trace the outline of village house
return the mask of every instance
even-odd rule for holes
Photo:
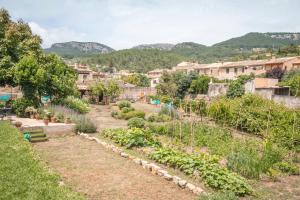
[[[163,69],[154,69],[156,70],[149,71],[147,74],[147,76],[150,80],[150,86],[151,88],[155,88],[159,83],[160,82],[160,78],[162,75],[164,71],[169,71],[171,70]]]
[[[220,62],[208,64],[203,64],[183,62],[172,68],[172,71],[178,72],[184,72],[189,73],[193,71],[199,74],[207,75],[221,80],[228,79],[235,79],[241,75],[248,75],[252,73],[256,75],[264,74],[269,70],[271,70],[277,67],[287,71],[295,69],[300,69],[300,57],[287,57],[283,58],[274,58],[267,60],[249,60],[233,62]]]

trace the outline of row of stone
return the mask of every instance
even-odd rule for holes
[[[78,134],[80,135],[88,139],[88,140],[95,141],[103,146],[108,149],[109,149],[123,157],[131,159],[135,163],[142,166],[145,169],[151,172],[152,174],[157,175],[163,178],[168,181],[171,181],[177,185],[181,188],[185,188],[198,195],[203,194],[204,194],[204,190],[202,188],[198,187],[191,183],[189,183],[185,180],[177,176],[173,176],[169,174],[166,170],[164,170],[159,166],[154,163],[150,163],[147,161],[137,158],[126,153],[121,149],[117,147],[112,144],[107,143],[95,137],[92,137],[87,134],[81,133]]]

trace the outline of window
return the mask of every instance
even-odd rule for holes
[[[256,70],[258,68],[254,67],[253,66],[253,70]]]
[[[236,68],[234,68],[234,72],[237,73],[238,71],[238,69]]]
[[[229,68],[226,68],[226,72],[227,74],[231,71],[230,70]]]
[[[245,68],[243,66],[242,68],[242,73],[246,72],[245,71]]]

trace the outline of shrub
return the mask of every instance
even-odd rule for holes
[[[163,114],[153,114],[149,116],[147,120],[150,122],[164,122],[171,121],[171,117],[167,115]]]
[[[112,117],[116,118],[118,114],[118,112],[116,111],[112,111],[111,114]]]
[[[84,101],[78,98],[72,97],[74,96],[70,96],[66,98],[63,102],[63,104],[67,107],[76,111],[83,114],[89,112],[89,108],[88,104]]]
[[[120,110],[125,107],[129,107],[127,108],[131,107],[131,103],[130,102],[125,100],[126,101],[121,101],[117,103],[117,107],[118,106]]]
[[[160,111],[159,114],[160,115],[167,115],[171,117],[173,119],[178,119],[179,115],[177,111],[174,107],[164,106],[163,106]]]
[[[25,98],[20,98],[16,100],[13,103],[12,109],[14,113],[15,112],[18,117],[27,117],[28,115],[29,114],[25,112],[26,108],[29,107],[35,106],[33,101],[30,100]]]
[[[132,107],[124,107],[120,110],[122,111],[120,112],[127,113],[131,111],[133,111],[136,110]]]
[[[129,119],[128,123],[128,127],[131,128],[144,128],[145,124],[145,120],[141,118],[134,117],[134,118]]]
[[[289,163],[284,161],[282,162],[277,163],[274,165],[274,169],[275,168],[279,170],[284,173],[286,173],[290,175],[299,175],[299,168],[296,164],[292,163]]]
[[[97,129],[97,128],[93,122],[87,118],[85,117],[81,117],[79,118],[75,121],[76,125],[75,130],[77,131],[75,132],[91,133],[95,133]]]
[[[160,144],[156,141],[155,141],[151,133],[142,129],[138,128],[132,128],[127,130],[123,129],[105,129],[102,133],[104,137],[107,137],[111,139],[122,146],[126,146],[128,148],[137,147],[152,146],[156,146]]]
[[[132,118],[135,117],[144,119],[145,115],[145,112],[136,110],[135,111],[131,111],[127,113],[120,112],[122,113],[119,114],[119,118],[127,120]]]

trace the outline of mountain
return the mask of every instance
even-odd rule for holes
[[[234,38],[215,44],[214,46],[221,47],[219,46],[234,48],[243,48],[247,49],[258,48],[274,48],[278,49],[280,47],[286,46],[292,44],[299,45],[300,43],[300,33],[278,32],[270,33],[272,32],[264,33],[251,32],[243,36]]]
[[[95,55],[85,59],[84,62],[93,65],[97,64],[101,66],[112,66],[118,69],[118,70],[123,69],[129,70],[131,71],[140,72],[144,73],[157,68],[170,68],[174,66],[183,61],[189,61],[190,58],[168,51],[164,51],[157,49],[127,49],[125,50],[121,50],[106,54],[101,54]]]
[[[50,48],[44,49],[45,52],[50,53],[55,53],[63,57],[68,58],[87,56],[95,54],[102,54],[109,53],[115,51],[112,48],[102,44],[94,42],[80,42],[73,41],[69,42],[61,43],[56,43],[51,46]]]
[[[153,44],[144,44],[133,47],[131,48],[134,49],[141,49],[139,50],[146,49],[151,49],[166,50],[171,50],[174,46],[174,44],[164,43],[157,43]]]

